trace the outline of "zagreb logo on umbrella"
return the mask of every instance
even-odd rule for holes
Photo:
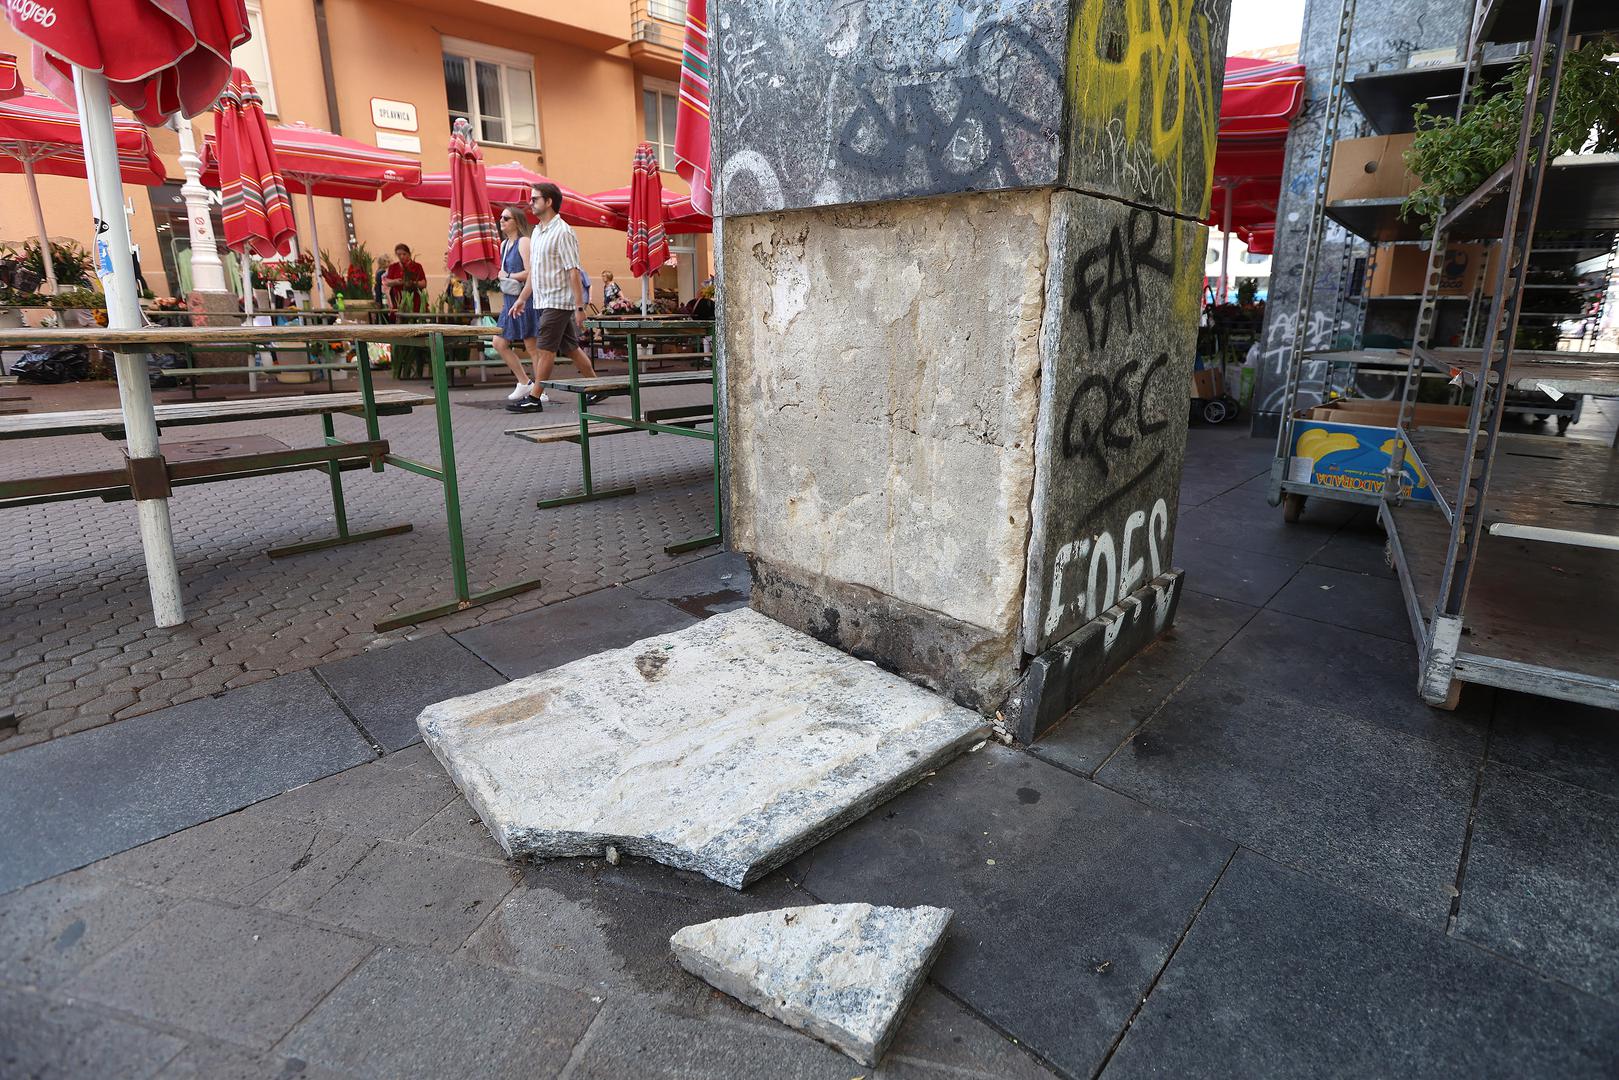
[[[38,0],[7,0],[7,7],[23,22],[33,22],[44,28],[53,27],[58,19],[55,7],[39,3]]]

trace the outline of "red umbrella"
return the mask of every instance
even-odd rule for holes
[[[690,184],[693,204],[702,214],[712,214],[712,198],[710,178],[711,147],[709,97],[709,39],[707,17],[707,0],[688,0],[675,143],[677,171]]]
[[[26,177],[42,253],[50,250],[37,187],[36,175],[43,174],[84,178],[89,174],[77,111],[47,96],[29,91],[0,104],[0,172],[23,173]],[[164,166],[156,154],[145,127],[132,120],[114,120],[113,129],[121,176],[125,182],[142,186],[155,186],[167,180]],[[46,277],[54,293],[57,284],[51,259],[43,259]]]
[[[1207,222],[1228,237],[1234,230],[1274,224],[1290,123],[1303,107],[1305,69],[1299,64],[1269,62],[1242,57],[1227,57],[1214,171],[1216,185]],[[1228,276],[1229,239],[1223,241],[1220,279],[1222,300]]]
[[[650,143],[642,142],[636,150],[633,165],[627,241],[627,253],[632,274],[643,279],[643,314],[646,302],[646,277],[658,271],[668,259],[669,251],[664,229],[661,177],[657,156]]]
[[[712,232],[712,218],[695,208],[692,196],[664,190],[661,194],[665,235],[688,234],[706,234]],[[588,198],[620,216],[620,223],[614,227],[626,229],[632,191],[632,187],[621,187],[591,194]]]
[[[245,0],[14,0],[7,4],[13,28],[32,39],[44,53],[36,53],[35,74],[41,85],[65,101],[73,95],[73,65],[104,76],[112,96],[150,126],[160,125],[176,112],[191,116],[208,110],[231,73],[231,51],[251,37]]]
[[[449,231],[446,264],[451,274],[477,278],[493,278],[499,270],[500,251],[495,219],[485,187],[482,156],[467,120],[458,118],[455,122],[449,148],[452,181]]]
[[[19,76],[16,57],[9,53],[0,52],[0,100],[4,100],[21,95],[24,89]]]
[[[554,181],[515,162],[486,167],[484,185],[490,205],[528,207],[531,189],[536,184]],[[627,226],[622,209],[617,210],[559,184],[563,197],[563,206],[560,216],[569,224],[576,227],[600,227],[624,230]],[[451,172],[423,174],[420,185],[404,193],[404,197],[410,200],[443,207],[451,206]]]
[[[237,68],[214,106],[225,243],[230,250],[245,254],[250,250],[264,259],[289,252],[297,230],[289,194],[271,139],[260,96],[246,73]]]
[[[1250,253],[1257,255],[1273,255],[1274,248],[1275,230],[1274,225],[1244,229],[1239,228],[1238,232],[1244,239]]]

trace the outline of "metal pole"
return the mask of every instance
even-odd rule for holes
[[[50,243],[47,233],[37,186],[37,181],[32,160],[25,158],[23,164],[28,186],[37,234],[40,239],[44,277],[49,286],[49,293],[54,294],[58,291],[58,284],[54,270],[54,262]]]
[[[240,264],[244,325],[254,325],[253,312],[253,292],[251,278],[251,266],[250,257],[245,248],[240,254]],[[256,371],[249,371],[248,380],[250,393],[257,390]],[[251,368],[259,367],[260,353],[256,348],[251,354],[249,364]]]
[[[1228,285],[1230,240],[1233,221],[1233,204],[1236,185],[1223,181],[1221,185],[1224,192],[1224,205],[1222,225],[1222,242],[1221,265],[1216,303],[1225,303]]]
[[[134,279],[132,252],[127,223],[122,212],[123,196],[107,82],[103,74],[74,66],[74,75],[93,203],[98,217],[105,215],[106,234],[96,242],[107,245],[105,256],[98,252],[97,265],[105,273],[103,258],[111,265],[111,274],[103,277],[110,329],[138,329],[142,322]],[[167,498],[148,498],[135,500],[156,624],[162,628],[185,622]],[[145,353],[115,352],[115,364],[128,451],[131,458],[160,458],[160,450]]]
[[[311,229],[311,240],[313,247],[313,256],[315,261],[314,270],[312,275],[319,301],[319,307],[323,309],[327,307],[328,303],[324,281],[321,274],[320,251],[315,209],[314,197],[312,189],[306,192]]]

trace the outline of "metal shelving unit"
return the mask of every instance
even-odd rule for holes
[[[1576,35],[1619,27],[1619,8],[1587,0],[1477,0],[1462,97],[1480,73],[1485,42],[1530,41],[1528,99],[1512,160],[1471,194],[1448,206],[1436,226],[1432,251],[1440,252],[1451,239],[1492,236],[1501,252],[1478,348],[1440,348],[1432,340],[1434,296],[1422,301],[1380,511],[1420,655],[1420,695],[1432,705],[1453,706],[1464,683],[1479,683],[1619,709],[1619,456],[1604,445],[1501,434],[1514,392],[1559,396],[1619,392],[1619,354],[1514,349],[1530,286],[1531,244],[1538,229],[1611,229],[1619,225],[1619,155],[1566,156],[1544,167],[1565,56]],[[1409,423],[1419,378],[1425,369],[1449,373],[1472,390],[1467,425],[1459,431],[1414,430]],[[1430,507],[1407,498],[1397,484],[1408,449],[1437,498]],[[1437,281],[1437,258],[1429,258],[1429,293]]]

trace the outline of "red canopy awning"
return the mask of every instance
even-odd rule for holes
[[[554,181],[515,162],[485,167],[485,187],[491,204],[497,206],[515,206],[528,210],[531,188],[538,183]],[[601,227],[623,230],[627,227],[622,210],[616,210],[596,201],[594,197],[582,195],[558,183],[564,199],[561,216],[567,223],[576,227]],[[409,200],[445,207],[451,206],[451,174],[447,172],[423,174],[420,184],[403,194]]]
[[[696,209],[690,196],[663,190],[661,196],[664,215],[664,230],[666,234],[695,234],[712,232],[712,218]],[[631,187],[621,187],[591,194],[588,198],[621,215],[628,215],[631,199]]]
[[[19,96],[24,92],[18,69],[16,56],[8,53],[0,52],[0,101]]]
[[[1273,226],[1257,227],[1250,229],[1237,229],[1238,234],[1244,241],[1249,252],[1256,255],[1272,255],[1274,248],[1275,230]]]
[[[1226,61],[1218,135],[1222,138],[1238,136],[1267,135],[1286,137],[1292,120],[1302,108],[1305,90],[1305,68],[1298,63],[1278,63],[1231,55]]]
[[[1230,226],[1234,229],[1274,224],[1285,162],[1286,141],[1291,122],[1303,107],[1305,71],[1302,65],[1229,56],[1226,62],[1210,212],[1206,222],[1219,229],[1226,221],[1226,201],[1231,200]]]
[[[298,123],[270,128],[272,144],[290,193],[368,201],[386,199],[421,184],[421,169],[416,159]],[[205,141],[203,184],[218,187],[218,150],[212,135]]]
[[[77,110],[43,94],[27,91],[21,95],[0,103],[0,172],[24,173],[31,164],[33,173],[83,178],[88,174]],[[143,125],[133,120],[115,118],[113,128],[123,182],[152,187],[166,182],[166,172]]]

